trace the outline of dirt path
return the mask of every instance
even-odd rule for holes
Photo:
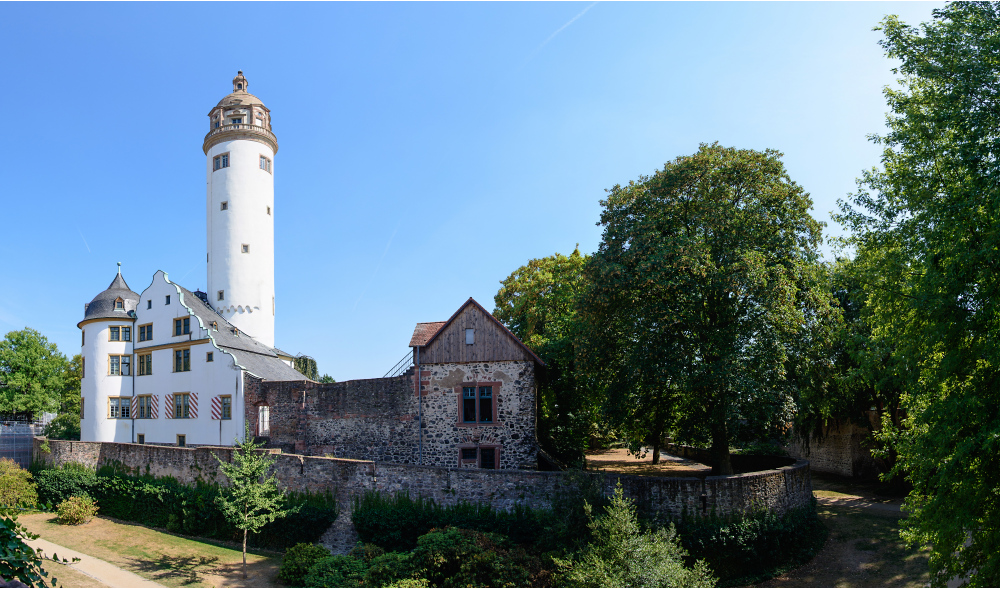
[[[587,469],[615,472],[632,475],[666,476],[685,477],[703,475],[710,472],[711,468],[705,465],[686,459],[666,454],[661,454],[660,464],[653,465],[649,454],[645,459],[640,459],[629,453],[627,449],[619,449],[588,451],[586,458]]]
[[[25,541],[30,546],[43,551],[44,557],[49,558],[58,557],[58,561],[80,559],[76,562],[68,562],[64,565],[94,579],[105,586],[118,588],[139,587],[143,588],[156,587],[164,587],[164,585],[154,582],[102,560],[47,541],[39,539]]]

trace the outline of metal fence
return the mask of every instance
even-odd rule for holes
[[[20,422],[1,422],[0,427],[0,458],[8,458],[16,462],[23,467],[27,468],[31,464],[32,457],[33,437],[42,433],[43,426]]]

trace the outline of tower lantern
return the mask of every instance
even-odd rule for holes
[[[210,129],[204,140],[203,150],[207,157],[207,248],[208,299],[211,305],[237,328],[269,346],[274,347],[274,161],[278,146],[276,136],[272,133],[270,112],[260,99],[247,91],[248,81],[240,70],[233,80],[233,92],[223,98],[209,113]]]

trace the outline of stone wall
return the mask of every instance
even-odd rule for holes
[[[400,377],[360,380],[326,384],[310,382],[262,382],[246,388],[247,417],[253,431],[257,431],[258,405],[269,405],[270,434],[266,441],[268,447],[305,455],[448,467],[477,467],[475,462],[463,464],[460,460],[460,448],[497,448],[500,469],[532,468],[536,465],[534,364],[525,360],[466,364],[434,364],[421,366],[421,399],[417,396],[412,373]],[[494,422],[489,424],[466,424],[461,421],[461,387],[486,383],[492,385],[495,398]],[[423,423],[423,437],[419,437],[421,414]]]
[[[780,513],[809,504],[812,494],[809,466],[806,460],[772,470],[730,476],[684,477],[647,477],[595,472],[548,472],[521,470],[494,470],[410,465],[279,453],[275,453],[275,472],[281,485],[291,491],[332,491],[344,507],[341,515],[348,518],[351,497],[369,490],[388,492],[404,491],[448,505],[463,501],[488,503],[498,509],[509,509],[518,504],[539,508],[550,507],[553,499],[594,481],[609,495],[620,482],[625,496],[634,499],[638,507],[650,515],[675,519],[686,513],[728,515],[763,508]],[[136,473],[174,477],[186,485],[198,481],[221,482],[215,455],[224,460],[231,460],[232,448],[212,447],[187,448],[117,443],[81,442],[49,440],[49,453],[41,451],[42,438],[35,438],[34,454],[36,459],[55,466],[74,461],[94,468],[106,465],[124,466]],[[325,537],[324,542],[338,548],[350,547],[351,543]],[[350,534],[353,529],[338,518],[340,534]]]
[[[887,471],[885,465],[873,457],[869,447],[873,426],[869,415],[869,423],[860,424],[847,421],[842,422],[832,421],[825,426],[819,436],[814,435],[805,440],[800,436],[793,434],[791,442],[786,449],[791,457],[809,460],[811,467],[814,471],[849,477],[875,480],[880,473]]]

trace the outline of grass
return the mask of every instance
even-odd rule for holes
[[[137,525],[99,517],[84,525],[72,526],[59,524],[52,513],[37,513],[18,517],[18,521],[43,539],[102,560],[169,587],[274,587],[281,557],[275,553],[256,551],[247,553],[248,579],[242,579],[242,551],[220,543],[193,539]],[[63,572],[67,567],[46,561],[45,567],[58,577],[62,586],[97,586],[90,577],[81,576],[80,583],[63,581]],[[54,570],[56,566],[63,566],[57,574]]]

